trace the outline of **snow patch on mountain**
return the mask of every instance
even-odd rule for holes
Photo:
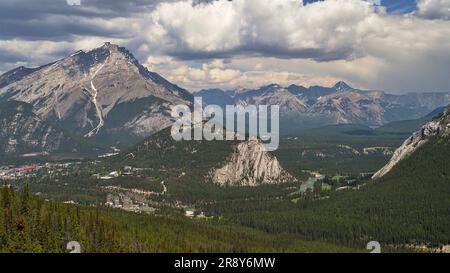
[[[99,104],[97,99],[98,95],[98,91],[94,84],[94,80],[99,71],[104,67],[105,63],[104,63],[95,71],[90,82],[92,92],[91,94],[92,102],[95,106],[96,112],[99,119],[99,122],[97,126],[87,134],[86,133],[85,137],[89,138],[93,136],[94,134],[98,134],[99,130],[104,126],[104,120],[101,106]]]

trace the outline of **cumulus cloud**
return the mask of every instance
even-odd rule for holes
[[[146,36],[155,49],[182,59],[213,58],[240,55],[248,55],[275,56],[283,58],[310,58],[320,61],[354,58],[362,54],[361,43],[361,38],[371,33],[372,29],[366,26],[373,16],[377,16],[372,5],[364,1],[356,0],[317,2],[304,6],[301,1],[281,0],[266,1],[262,5],[260,0],[237,0],[233,1],[215,1],[205,4],[193,5],[191,1],[183,1],[159,4],[149,16],[149,26]]]
[[[450,6],[450,1],[448,0],[419,0],[417,4],[418,10],[417,12],[419,16],[430,19],[440,19],[449,20]]]
[[[302,63],[300,59],[294,60],[256,57],[227,60],[214,59],[203,63],[199,63],[195,61],[186,61],[174,59],[173,57],[149,57],[146,64],[152,71],[157,71],[169,80],[174,82],[192,91],[209,88],[221,88],[226,90],[238,87],[255,88],[265,85],[276,83],[283,85],[300,84],[307,86],[314,85],[332,85],[337,82],[340,78],[329,76],[320,76],[314,73],[310,73],[306,70],[300,71],[291,71],[293,66],[299,65],[308,67],[306,63]]]
[[[261,0],[236,0],[232,2],[224,1],[214,1],[210,3],[193,5],[190,1],[183,1],[160,4],[149,16],[148,23],[150,27],[144,32],[149,51],[172,56],[185,61],[225,58],[248,63],[247,67],[236,69],[242,73],[227,84],[251,85],[261,82],[269,81],[283,83],[290,79],[294,82],[307,85],[322,80],[325,84],[331,79],[341,78],[363,88],[384,89],[395,91],[449,91],[448,78],[449,73],[448,54],[450,30],[448,22],[439,20],[425,20],[412,15],[389,15],[363,1],[357,0],[331,0],[302,5],[299,1],[275,0],[261,6]],[[251,66],[252,62],[264,64],[269,57],[272,64],[263,71]],[[179,75],[174,79],[195,87],[190,76],[184,79]],[[218,84],[207,77],[203,77],[196,86],[203,86],[205,82]],[[192,68],[188,74],[197,71],[195,75],[201,75],[198,68]],[[282,59],[287,60],[283,69],[278,66]],[[300,72],[295,72],[300,64],[304,69]],[[261,79],[255,80],[255,75],[259,75]],[[230,63],[228,67],[235,70]]]
[[[161,74],[177,84],[192,90],[211,87],[233,88],[237,86],[254,87],[275,82],[280,84],[329,85],[342,79],[362,88],[402,91],[448,91],[449,62],[448,56],[450,25],[444,14],[446,1],[436,0],[419,0],[417,12],[399,15],[387,14],[383,8],[377,8],[362,0],[344,0],[308,1],[305,5],[300,0],[235,0],[231,1],[187,0],[130,0],[82,0],[83,5],[74,7],[66,5],[65,0],[0,0],[0,72],[22,65],[34,66],[41,65],[67,55],[79,49],[89,49],[100,45],[105,41],[110,41],[127,47],[152,70]]]
[[[223,60],[216,59],[206,63],[200,64],[193,64],[189,65],[169,57],[150,57],[147,61],[146,66],[155,71],[157,71],[162,74],[171,81],[176,82],[185,87],[194,90],[204,88],[213,85],[217,87],[229,87],[236,84],[239,79],[242,75],[242,71],[235,69],[226,68]]]

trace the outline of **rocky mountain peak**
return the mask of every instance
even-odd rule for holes
[[[340,81],[336,83],[333,87],[336,91],[346,91],[353,90],[353,88],[343,81]]]
[[[118,54],[122,55],[125,59],[129,61],[135,65],[140,66],[140,65],[138,61],[134,56],[127,48],[119,46],[120,45],[113,44],[109,42],[105,42],[103,46],[100,47],[100,49],[105,51],[109,52],[110,55],[117,54]]]
[[[276,83],[274,83],[267,85],[266,88],[269,89],[275,89],[282,88],[282,86]]]
[[[121,53],[122,50],[126,48],[124,48],[119,46],[120,45],[109,43],[111,42],[105,42],[104,44],[99,47],[93,49],[87,52],[88,53],[98,53],[102,52],[112,54],[117,53]]]
[[[103,46],[101,46],[110,50],[118,50],[119,48],[119,46],[115,44],[113,44],[109,42],[105,42]]]
[[[73,134],[89,138],[104,134],[113,133],[112,142],[120,134],[142,138],[163,129],[170,124],[170,111],[171,105],[184,104],[190,105],[193,101],[191,93],[169,82],[156,73],[150,71],[139,63],[137,59],[125,48],[108,42],[89,51],[78,51],[67,57],[33,70],[22,69],[0,76],[0,97],[28,103],[34,107],[34,111],[42,120],[57,124]]]

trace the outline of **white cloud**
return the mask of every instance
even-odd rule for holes
[[[321,83],[325,85],[336,79],[342,79],[363,88],[384,89],[395,91],[442,91],[449,90],[448,80],[449,72],[448,55],[450,28],[448,21],[436,20],[428,20],[411,15],[388,15],[381,9],[375,9],[365,1],[355,0],[331,0],[318,2],[304,6],[299,1],[281,0],[265,1],[263,5],[261,0],[235,0],[231,2],[225,1],[214,1],[209,4],[191,5],[190,1],[182,1],[174,3],[165,3],[156,8],[146,20],[150,27],[145,30],[149,51],[170,55],[182,60],[199,60],[211,58],[228,58],[228,63],[222,63],[217,72],[203,68],[186,68],[187,77],[178,75],[172,79],[195,89],[210,86],[228,86],[237,85],[250,86],[275,82],[282,84],[294,83],[308,85]],[[172,72],[168,71],[163,74],[170,76]],[[197,82],[191,74],[196,74]]]
[[[213,60],[198,67],[190,66],[181,61],[178,61],[169,57],[152,57],[147,60],[146,66],[152,70],[157,71],[171,81],[190,89],[194,90],[204,88],[211,86],[222,87],[230,87],[242,77],[242,72],[239,70],[226,68],[223,60]]]
[[[107,40],[126,46],[152,70],[161,74],[177,84],[192,90],[211,87],[233,88],[237,86],[254,87],[275,82],[281,84],[330,85],[339,80],[345,80],[357,87],[403,91],[420,91],[449,90],[449,73],[450,22],[445,20],[443,12],[448,1],[436,0],[419,0],[419,9],[415,14],[401,15],[389,15],[361,0],[330,0],[304,5],[299,0],[254,0],[212,1],[208,4],[201,3],[194,5],[190,0],[172,0],[155,5],[153,10],[144,9],[139,13],[127,14],[122,17],[102,18],[93,16],[85,18],[80,15],[63,16],[53,15],[41,19],[33,17],[33,23],[76,25],[89,35],[72,34],[70,39],[32,40],[20,39],[0,40],[0,69],[5,70],[21,64],[33,66],[46,63],[79,49],[89,49],[100,45]],[[96,31],[115,34],[112,36],[96,34]]]
[[[152,71],[157,71],[169,80],[178,84],[192,91],[195,91],[206,88],[216,88],[231,89],[240,86],[248,88],[255,88],[273,83],[278,83],[283,85],[298,84],[302,84],[307,86],[314,85],[324,85],[331,86],[341,78],[326,76],[318,76],[312,73],[306,73],[303,71],[289,71],[294,66],[298,65],[303,60],[293,60],[257,57],[251,58],[242,58],[233,60],[226,62],[216,59],[201,65],[195,62],[187,62],[168,57],[150,57],[146,64]],[[276,71],[277,66],[280,70]]]
[[[281,0],[262,1],[258,0],[236,0],[232,1],[216,1],[206,4],[192,5],[191,1],[183,1],[172,3],[161,3],[148,17],[148,27],[145,32],[147,38],[153,49],[187,59],[199,56],[211,57],[222,55],[250,54],[271,55],[286,57],[312,58],[318,60],[350,58],[360,54],[360,38],[365,35],[369,35],[372,29],[365,26],[372,16],[377,16],[372,6],[366,2],[358,0],[331,0],[324,2],[318,2],[304,6],[301,1]]]
[[[418,10],[418,15],[429,19],[440,19],[449,20],[450,6],[450,0],[419,0],[417,4]]]

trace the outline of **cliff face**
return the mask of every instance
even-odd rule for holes
[[[263,184],[273,184],[294,181],[295,179],[283,169],[277,159],[265,151],[260,141],[254,139],[250,140],[237,145],[234,152],[224,166],[218,169],[212,170],[212,176],[213,182],[219,185],[248,186],[257,186]]]
[[[400,148],[395,151],[393,156],[389,162],[384,167],[374,174],[372,178],[375,179],[379,178],[385,175],[396,165],[401,161],[416,151],[417,149],[428,141],[430,137],[435,136],[444,136],[450,134],[450,106],[448,106],[442,115],[435,118],[430,122],[423,126],[420,130],[416,132],[403,143]]]

